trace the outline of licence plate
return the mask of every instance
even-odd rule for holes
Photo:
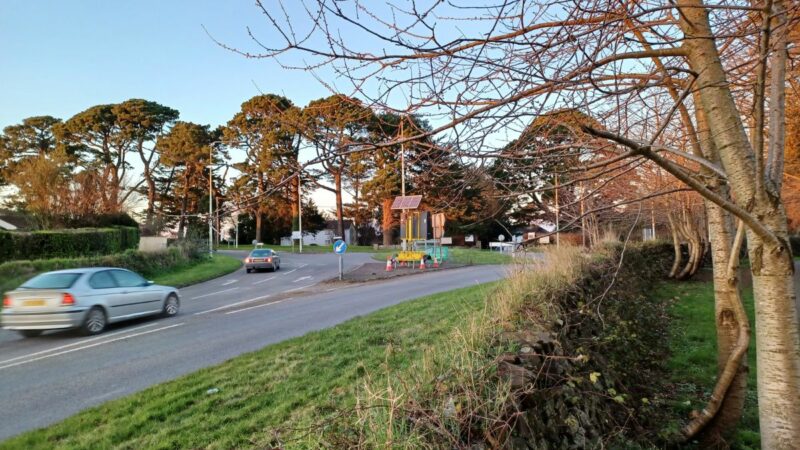
[[[23,306],[30,306],[34,307],[45,306],[45,300],[43,299],[32,299],[30,300],[24,300],[23,302]]]

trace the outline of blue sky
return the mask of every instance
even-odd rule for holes
[[[218,47],[203,31],[202,24],[218,39],[235,47],[253,50],[254,45],[246,34],[247,25],[268,36],[265,19],[251,0],[210,1],[206,0],[146,0],[126,1],[94,0],[56,1],[3,0],[0,12],[0,128],[20,122],[23,118],[35,115],[52,115],[64,119],[92,105],[117,102],[130,98],[146,98],[179,109],[182,120],[214,125],[223,124],[236,112],[243,101],[259,93],[255,84],[264,92],[282,93],[301,106],[311,100],[330,94],[309,74],[297,71],[286,72],[270,59],[248,59]]]

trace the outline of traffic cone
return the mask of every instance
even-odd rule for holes
[[[437,257],[434,256],[433,261],[433,268],[439,268],[439,263]]]
[[[424,257],[422,257],[420,263],[420,267],[419,265],[420,270],[425,270],[425,261]]]
[[[390,272],[394,269],[393,268],[391,257],[387,258],[386,268],[386,272]]]

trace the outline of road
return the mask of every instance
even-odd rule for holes
[[[134,392],[283,340],[340,323],[348,319],[417,297],[499,279],[504,276],[504,268],[497,266],[474,266],[357,285],[320,283],[337,276],[337,256],[330,254],[303,255],[282,254],[281,271],[246,274],[243,269],[221,278],[182,289],[181,314],[170,319],[144,319],[112,326],[100,336],[82,337],[73,332],[51,332],[37,338],[25,339],[10,331],[0,330],[0,436],[1,440],[22,432],[54,423],[84,409]],[[345,269],[371,261],[370,255],[354,253],[345,256]]]

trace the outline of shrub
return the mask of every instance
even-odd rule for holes
[[[141,252],[134,250],[128,250],[119,254],[77,258],[59,258],[32,260],[11,261],[0,264],[0,292],[11,290],[36,274],[49,271],[83,267],[122,267],[139,273],[146,277],[151,277],[170,269],[202,259],[204,255],[198,251],[198,247],[193,243],[182,243],[161,252]]]
[[[90,228],[38,231],[30,232],[0,232],[0,262],[19,260],[31,260],[53,258],[70,258],[118,253],[125,250],[138,248],[139,234],[138,228],[128,227],[114,227],[112,228]]]

